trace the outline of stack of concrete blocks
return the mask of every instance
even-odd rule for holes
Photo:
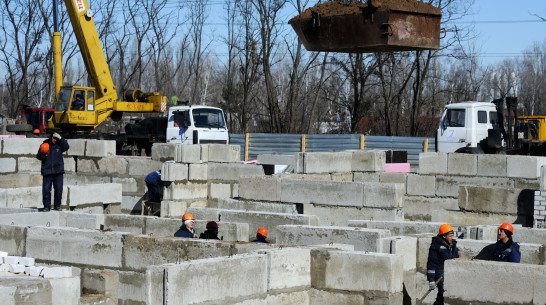
[[[35,259],[31,257],[8,256],[6,252],[0,251],[0,292],[0,304],[54,304],[69,305],[78,304],[80,300],[80,280],[79,276],[74,276],[71,267],[55,267],[35,266]]]
[[[396,183],[362,182],[353,182],[353,171],[355,176],[366,170],[373,171],[384,170],[385,160],[385,151],[345,151],[347,152],[307,153],[296,153],[296,173],[241,179],[239,197],[245,203],[237,205],[253,205],[266,206],[274,203],[287,206],[288,209],[295,209],[300,213],[318,216],[322,225],[330,225],[345,226],[347,219],[378,219],[403,220],[403,205],[404,185]]]
[[[146,281],[164,284],[149,286],[147,304],[213,304],[221,302],[223,304],[293,304],[297,305],[326,304],[401,304],[403,296],[402,289],[403,261],[401,256],[388,254],[367,254],[356,251],[342,251],[325,249],[286,248],[239,255],[229,258],[217,258],[197,260],[175,264],[167,264],[148,268]]]
[[[533,227],[538,228],[546,228],[546,166],[542,166],[540,174],[540,188],[535,191],[534,202],[534,209],[533,216],[534,220]]]
[[[513,209],[518,207],[516,203],[504,200],[503,205],[510,204],[510,211],[504,213],[494,209],[489,214],[488,210],[495,205],[482,196],[481,200],[475,196],[482,191],[491,194],[496,194],[498,200],[505,198],[514,199],[522,190],[539,188],[540,169],[546,162],[546,157],[495,155],[480,155],[436,152],[438,153],[420,153],[419,168],[419,175],[408,176],[407,183],[407,195],[405,199],[408,209],[415,202],[416,208],[427,213],[416,214],[409,220],[420,220],[466,224],[490,224],[502,222],[514,222],[518,216]],[[422,195],[412,198],[413,194],[419,194],[412,191],[417,185],[422,185]],[[513,195],[504,197],[497,194],[504,193]],[[471,186],[472,188],[459,189],[464,186]],[[406,210],[406,215],[414,214]]]
[[[525,264],[518,264],[484,261],[453,260],[445,261],[445,283],[446,291],[444,295],[447,304],[489,304],[493,305],[510,304],[523,304],[542,305],[546,303],[546,266],[540,266]]]
[[[161,211],[161,217],[178,217],[185,213],[187,207],[213,207],[217,206],[218,199],[238,197],[239,178],[256,175],[263,175],[263,170],[261,166],[240,163],[240,146],[236,145],[207,144],[201,145],[160,144],[152,146],[152,159],[163,162],[162,181],[172,182],[165,187]]]

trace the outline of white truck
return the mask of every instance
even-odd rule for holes
[[[455,152],[479,154],[484,153],[495,154],[500,153],[509,154],[546,156],[546,116],[517,116],[517,97],[507,97],[495,100],[489,103],[483,102],[465,102],[447,105],[444,109],[436,135],[436,152]]]

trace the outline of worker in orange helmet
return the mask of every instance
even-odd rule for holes
[[[39,129],[34,129],[33,132],[34,139],[35,138],[39,137],[40,134],[40,130]]]
[[[269,243],[266,240],[268,233],[267,229],[263,227],[259,227],[256,234],[256,240],[255,240],[251,242],[258,243]]]
[[[497,261],[520,263],[521,256],[518,244],[512,240],[512,236],[514,232],[514,229],[512,225],[508,223],[502,223],[498,228],[498,240],[495,245],[496,246],[494,256]]]
[[[61,210],[61,204],[63,189],[64,162],[63,155],[69,148],[69,144],[62,136],[55,132],[48,137],[41,145],[35,157],[41,161],[41,174],[43,178],[42,189],[42,199],[44,207],[41,211],[48,212],[51,210],[51,189],[54,188],[54,210],[59,211]]]
[[[183,222],[179,229],[174,235],[176,237],[193,238],[197,237],[195,236],[194,225],[195,219],[193,215],[189,213],[185,213],[182,217],[182,222]]]
[[[434,305],[444,305],[444,299],[443,295],[444,291],[443,279],[444,275],[444,262],[447,260],[457,258],[459,257],[458,250],[456,243],[458,243],[454,239],[454,228],[448,224],[442,224],[439,229],[437,236],[433,237],[429,250],[427,265],[427,279],[429,283],[429,290],[434,290],[436,287],[436,281],[441,277],[443,278],[438,283],[438,293]]]

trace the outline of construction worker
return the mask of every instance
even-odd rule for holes
[[[38,138],[40,134],[40,130],[38,129],[34,129],[33,132],[33,136],[34,138]]]
[[[263,227],[259,227],[256,234],[256,240],[255,240],[251,242],[258,243],[269,243],[266,240],[268,233],[267,229]]]
[[[521,256],[518,244],[512,240],[512,236],[514,232],[514,229],[512,225],[508,223],[502,223],[498,228],[498,240],[495,245],[496,246],[494,254],[495,261],[519,263],[521,258]]]
[[[188,213],[186,213],[182,216],[182,220],[183,224],[182,224],[177,232],[175,232],[174,236],[177,237],[191,238],[195,238],[194,224],[195,220],[195,219],[192,214]]]
[[[157,170],[148,174],[145,178],[145,182],[148,190],[147,195],[148,201],[160,203],[163,197],[163,187],[164,185],[161,179],[161,170]]]
[[[202,233],[200,234],[199,238],[202,239],[213,239],[220,240],[220,238],[218,236],[218,224],[214,221],[209,221],[206,226],[206,230]]]
[[[454,228],[448,224],[442,224],[439,229],[438,235],[432,238],[432,242],[429,249],[427,265],[427,279],[429,283],[429,290],[433,290],[437,287],[435,283],[441,276],[442,278],[438,283],[438,290],[437,297],[433,305],[443,305],[444,301],[443,292],[444,294],[443,276],[444,278],[444,264],[445,260],[453,259],[459,257],[458,250],[456,244],[456,240],[454,240]]]
[[[41,160],[41,174],[43,178],[42,190],[43,212],[49,212],[51,208],[51,190],[53,185],[54,191],[54,210],[59,211],[61,210],[61,204],[63,188],[64,162],[62,153],[68,150],[69,146],[68,142],[57,133],[53,133],[42,143],[37,153],[36,158]]]

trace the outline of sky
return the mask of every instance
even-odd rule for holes
[[[483,63],[488,64],[492,64],[501,61],[505,58],[512,58],[521,57],[524,51],[531,46],[535,41],[542,44],[546,38],[546,21],[535,22],[540,19],[533,15],[533,13],[546,19],[546,0],[475,0],[475,5],[471,8],[475,14],[464,18],[460,23],[470,24],[474,24],[476,33],[479,36],[476,42],[476,46],[481,49]]]

